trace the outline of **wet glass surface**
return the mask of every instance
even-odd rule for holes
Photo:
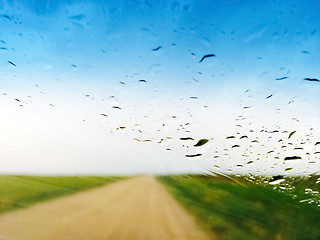
[[[1,187],[0,211],[25,206],[3,197],[12,194],[19,197],[19,184],[49,181],[44,184],[57,186],[54,180],[16,178],[16,175],[119,176],[164,175],[158,179],[176,199],[204,225],[204,229],[222,239],[318,239],[320,233],[312,223],[319,221],[320,113],[318,105],[320,98],[320,28],[320,3],[316,1],[198,1],[192,0],[170,1],[76,1],[0,0],[0,162],[0,186],[11,186],[11,190]],[[81,180],[83,187],[74,187],[73,180],[62,188],[43,193],[42,187],[35,186],[36,196],[52,196],[100,185],[107,180]],[[223,206],[213,204],[223,201],[227,204]],[[239,196],[238,202],[228,201]],[[258,215],[264,216],[265,221],[260,219]],[[302,215],[293,221],[295,215]],[[230,219],[235,222],[227,224]]]

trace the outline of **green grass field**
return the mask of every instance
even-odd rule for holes
[[[37,202],[47,200],[59,196],[70,194],[78,191],[100,186],[109,183],[123,179],[123,177],[106,177],[78,176],[70,177],[72,176],[54,177],[30,176],[0,175],[0,213],[11,210],[25,207]]]
[[[280,189],[276,189],[268,184],[260,184],[249,182],[243,176],[231,182],[228,178],[207,176],[189,175],[184,176],[165,176],[159,177],[160,181],[164,183],[172,194],[190,211],[207,230],[215,234],[218,239],[254,240],[271,239],[282,240],[286,239],[295,240],[320,239],[320,208],[313,204],[299,201],[306,198],[304,191],[305,187],[308,187],[309,179],[301,178],[292,178],[288,180],[289,184],[296,184],[298,187],[289,188],[288,192]]]

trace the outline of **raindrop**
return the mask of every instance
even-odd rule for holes
[[[203,155],[201,154],[194,154],[190,155],[185,155],[185,157],[197,157]]]
[[[161,49],[162,47],[163,46],[159,46],[156,48],[152,49],[152,51],[157,51]]]
[[[16,67],[16,64],[10,61],[8,61],[8,63]]]
[[[320,80],[315,78],[304,78],[304,80],[312,82],[320,82]]]
[[[280,78],[276,78],[276,80],[281,81],[281,80],[288,79],[288,77],[282,77]]]
[[[226,139],[228,139],[237,138],[234,136],[230,136],[226,137]]]
[[[278,179],[276,180],[270,181],[269,184],[271,185],[275,185],[279,184],[284,181],[286,180],[284,179]]]
[[[288,139],[291,138],[294,133],[296,133],[296,131],[294,131],[290,133]]]
[[[299,160],[303,159],[299,156],[292,156],[288,157],[285,157],[284,159],[285,161],[292,160]]]
[[[186,137],[184,138],[180,138],[180,140],[194,140],[194,139],[190,137]]]
[[[204,55],[199,62],[200,63],[206,59],[207,58],[211,57],[215,57],[217,55],[213,54],[206,54],[208,55]]]
[[[196,147],[205,145],[209,140],[207,139],[200,139],[194,146]]]

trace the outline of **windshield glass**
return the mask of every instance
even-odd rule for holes
[[[159,180],[165,185],[182,189],[182,185],[189,189],[196,183],[187,182],[193,177],[200,187],[204,176],[219,176],[227,181],[234,181],[243,184],[251,183],[288,194],[290,200],[296,198],[315,206],[319,205],[320,135],[320,112],[318,104],[320,100],[320,5],[318,1],[205,1],[185,0],[163,1],[147,1],[49,0],[0,0],[0,132],[1,176],[31,175],[36,176],[108,176],[171,175]],[[222,238],[234,239],[218,226],[211,230]],[[258,228],[243,231],[248,235],[258,232],[258,240],[270,235],[263,235]],[[187,206],[200,201],[183,195],[189,202],[183,204]],[[293,192],[299,181],[303,195]],[[176,179],[172,175],[189,176],[188,178]],[[279,232],[273,228],[270,232]]]

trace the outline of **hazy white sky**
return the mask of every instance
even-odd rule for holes
[[[0,143],[2,156],[1,169],[4,173],[73,174],[124,174],[181,172],[190,171],[194,172],[210,169],[231,173],[260,171],[265,174],[280,172],[292,167],[291,173],[312,172],[319,170],[318,156],[313,153],[320,150],[320,146],[314,146],[320,135],[317,123],[319,118],[316,106],[311,103],[310,98],[301,94],[290,103],[285,93],[277,93],[268,100],[259,91],[251,90],[245,94],[244,89],[238,88],[228,92],[220,91],[213,95],[197,92],[198,99],[193,99],[179,90],[174,94],[168,91],[161,94],[156,93],[147,85],[138,91],[131,91],[130,86],[123,86],[128,90],[121,90],[121,86],[115,85],[106,90],[116,95],[103,94],[101,88],[92,89],[92,85],[72,88],[63,83],[57,83],[61,88],[48,86],[43,88],[44,94],[38,93],[29,98],[21,91],[14,91],[1,96]],[[211,139],[208,144],[198,148],[192,146],[201,138]],[[285,156],[301,156],[303,160],[293,161],[283,161]],[[204,154],[194,158],[186,158],[185,155]],[[185,137],[192,137],[194,141],[181,141]],[[24,96],[18,101],[14,100],[12,96]],[[137,142],[134,138],[153,142]],[[289,140],[288,137],[292,131],[297,131]],[[225,138],[229,136],[235,136],[234,140]],[[280,133],[268,133],[276,130]],[[90,89],[86,93],[82,89]],[[259,143],[251,143],[256,139]],[[234,144],[241,147],[233,148]],[[305,149],[293,150],[298,147]],[[307,142],[303,146],[300,142]],[[29,91],[26,87],[24,91]]]

